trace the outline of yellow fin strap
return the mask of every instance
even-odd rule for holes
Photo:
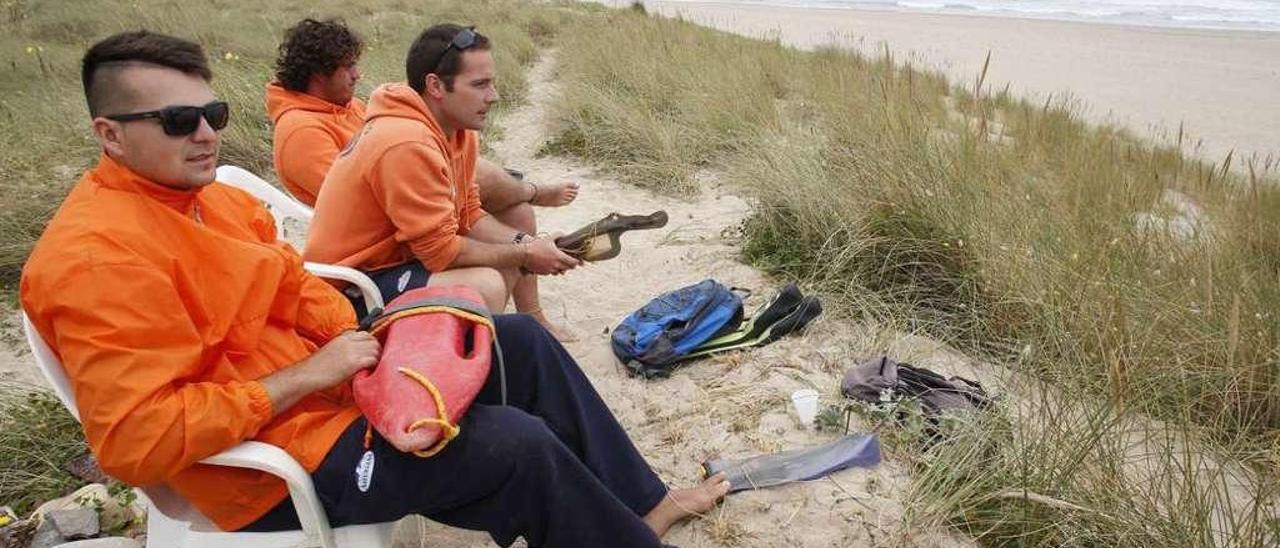
[[[411,432],[425,425],[432,424],[438,425],[441,429],[443,436],[441,440],[428,449],[414,452],[418,457],[430,457],[441,451],[447,444],[451,440],[460,433],[460,428],[449,421],[445,402],[437,387],[428,379],[416,371],[402,367],[397,370],[419,383],[430,393],[436,404],[439,418],[425,418],[417,420],[408,427],[406,431]]]

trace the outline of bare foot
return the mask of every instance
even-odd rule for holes
[[[577,336],[571,331],[548,320],[540,309],[538,310],[522,312],[530,315],[559,341],[562,343],[574,342],[579,340]]]
[[[675,523],[694,515],[700,515],[710,511],[729,491],[730,485],[722,472],[704,480],[699,486],[689,488],[670,490],[660,503],[642,519],[661,539]]]
[[[561,182],[559,183],[530,183],[534,188],[534,193],[530,201],[533,205],[544,207],[560,207],[568,204],[576,199],[580,186],[574,182]]]

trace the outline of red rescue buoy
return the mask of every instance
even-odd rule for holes
[[[359,371],[353,379],[353,390],[357,404],[373,428],[400,451],[430,456],[438,452],[460,431],[457,423],[472,403],[489,374],[493,350],[493,324],[477,291],[467,286],[441,286],[409,290],[390,302],[370,330],[382,343],[381,357],[375,369]]]

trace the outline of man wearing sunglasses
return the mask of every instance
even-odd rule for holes
[[[305,271],[295,250],[276,239],[271,215],[249,194],[214,182],[220,136],[229,114],[209,85],[211,74],[200,46],[178,38],[141,31],[114,35],[92,46],[83,59],[82,77],[95,137],[103,150],[96,166],[85,173],[53,217],[25,265],[19,291],[24,310],[62,362],[76,400],[86,440],[106,473],[131,485],[167,485],[224,530],[270,530],[299,527],[283,481],[263,472],[197,464],[201,460],[251,438],[281,447],[310,472],[332,525],[391,521],[414,512],[456,526],[487,530],[503,546],[522,535],[531,546],[659,546],[659,536],[690,511],[706,511],[728,488],[721,476],[693,489],[668,490],[650,470],[571,357],[542,327],[524,315],[497,316],[495,321],[505,354],[510,406],[498,405],[500,389],[495,373],[460,423],[461,433],[440,453],[428,459],[401,453],[369,431],[351,395],[350,375],[377,362],[380,344],[369,334],[353,330],[356,315],[338,291]]]
[[[499,98],[495,86],[495,70],[488,39],[472,29],[442,24],[423,32],[409,50],[406,61],[407,83],[381,85],[371,96],[365,124],[330,168],[319,196],[305,251],[307,260],[350,266],[368,272],[389,299],[402,291],[423,285],[467,284],[480,291],[492,311],[503,311],[510,297],[517,311],[531,315],[563,339],[571,337],[552,326],[540,310],[536,275],[562,274],[582,263],[557,249],[551,238],[534,238],[533,210],[525,203],[493,216],[486,213],[483,179],[486,164],[478,158],[478,131],[486,127],[488,111]]]

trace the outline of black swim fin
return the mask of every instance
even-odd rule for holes
[[[800,331],[821,314],[822,308],[820,300],[816,297],[811,296],[803,298],[799,304],[785,316],[773,323],[765,326],[756,337],[743,339],[733,342],[713,346],[703,345],[695,348],[685,355],[680,357],[682,361],[724,351],[768,344],[788,334]]]
[[[771,300],[760,308],[753,316],[742,322],[738,330],[708,340],[694,350],[708,349],[736,344],[745,340],[751,340],[760,336],[766,328],[790,314],[801,302],[803,297],[797,285],[792,283],[785,286],[774,295]]]

